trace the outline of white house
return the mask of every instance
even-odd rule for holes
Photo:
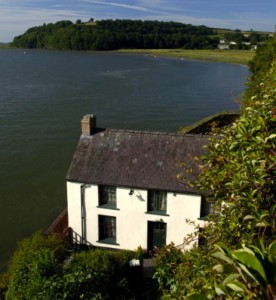
[[[82,120],[82,133],[66,177],[67,183],[68,213],[68,223],[73,232],[73,242],[108,248],[133,250],[140,246],[146,250],[151,250],[155,247],[159,247],[172,242],[176,245],[183,244],[183,238],[194,231],[194,226],[187,223],[186,219],[194,220],[197,224],[203,221],[198,220],[206,213],[205,204],[199,192],[176,178],[181,171],[180,163],[185,163],[185,167],[194,167],[194,157],[199,156],[206,151],[201,147],[208,143],[208,137],[201,135],[192,135],[97,128],[95,115],[86,115]]]
[[[218,47],[218,49],[223,50],[229,50],[230,48],[228,44],[219,44]]]

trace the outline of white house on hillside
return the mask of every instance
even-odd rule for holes
[[[159,247],[172,242],[176,245],[182,244],[185,237],[194,230],[194,226],[186,223],[186,219],[193,220],[198,224],[206,209],[202,197],[197,190],[186,185],[176,178],[181,171],[179,163],[184,162],[186,167],[193,166],[193,158],[204,153],[203,145],[208,144],[208,137],[201,135],[191,135],[123,130],[96,128],[96,118],[92,115],[86,115],[82,120],[82,133],[66,177],[67,182],[68,216],[69,227],[73,230],[73,242],[108,248],[133,250],[140,246],[146,250],[151,250],[155,247]]]

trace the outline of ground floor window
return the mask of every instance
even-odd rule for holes
[[[109,243],[116,243],[116,217],[107,216],[99,215],[99,240],[100,242]]]

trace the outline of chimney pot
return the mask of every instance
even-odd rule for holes
[[[82,134],[85,135],[92,135],[93,132],[96,128],[96,116],[92,114],[88,114],[84,116],[81,121]]]

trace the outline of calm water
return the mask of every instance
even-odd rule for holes
[[[151,56],[98,53],[89,53],[28,50],[26,54],[21,50],[8,50],[2,49],[0,55],[0,266],[6,262],[17,241],[40,229],[44,229],[66,205],[65,175],[80,133],[80,120],[83,115],[89,113],[96,113],[98,126],[104,127],[175,132],[179,127],[191,124],[211,114],[226,110],[238,109],[237,99],[243,91],[248,72],[246,67],[237,65],[189,61],[177,59],[155,58]]]

